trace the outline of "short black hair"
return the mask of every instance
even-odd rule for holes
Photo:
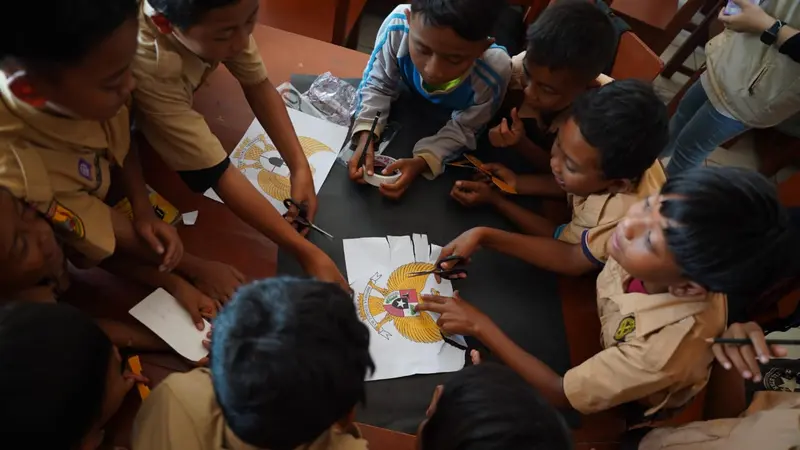
[[[138,11],[138,0],[51,0],[43,2],[23,1],[13,2],[13,6],[3,13],[7,19],[16,21],[16,25],[7,24],[0,28],[0,62],[7,59],[13,59],[35,69],[49,69],[56,65],[76,65],[99,44],[112,35],[114,31],[127,21],[136,18]]]
[[[515,449],[568,450],[573,448],[571,434],[561,415],[540,396],[537,391],[509,368],[491,363],[484,363],[463,369],[446,382],[435,411],[422,429],[419,439],[421,450],[500,450]]]
[[[611,82],[601,87],[590,89],[578,97],[572,105],[572,118],[579,127],[584,139],[600,152],[600,167],[606,180],[621,179],[637,180],[655,161],[669,140],[669,121],[666,106],[659,98],[650,84],[634,79],[625,79]]]
[[[49,303],[13,302],[0,305],[0,411],[0,436],[17,438],[29,448],[76,448],[89,432],[101,415],[112,349],[110,340],[91,319],[76,309],[67,305]]]
[[[775,187],[763,176],[751,170],[731,167],[703,167],[689,170],[668,178],[661,190],[661,195],[676,197],[661,201],[660,214],[674,225],[664,230],[667,246],[684,276],[712,292],[757,296],[766,291],[775,282],[792,272],[797,275],[797,256],[800,251],[797,229],[793,227],[788,214],[779,201]]]
[[[235,4],[242,0],[145,0],[158,12],[162,14],[170,23],[181,29],[187,29],[201,21],[204,15],[211,10]]]
[[[463,39],[470,41],[482,41],[491,36],[495,23],[498,19],[502,10],[505,6],[505,0],[411,0],[411,13],[421,15],[426,24],[436,27],[443,27],[450,28]]]
[[[607,67],[611,64],[616,52],[617,39],[615,30],[609,18],[596,6],[588,0],[558,0],[547,7],[527,31],[527,44],[526,63],[555,70],[569,70],[588,82],[597,77]]]
[[[288,450],[312,441],[351,411],[354,406],[365,401],[365,378],[375,370],[369,351],[369,331],[358,318],[352,297],[337,285],[314,280],[285,277],[279,277],[255,282],[238,290],[234,298],[215,319],[210,364],[216,395],[228,425],[237,436],[251,445],[278,450]]]

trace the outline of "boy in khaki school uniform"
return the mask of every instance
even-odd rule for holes
[[[335,284],[305,279],[282,277],[255,282],[240,289],[214,322],[210,369],[197,369],[191,372],[171,375],[156,388],[144,402],[135,420],[132,435],[133,450],[234,450],[275,449],[327,450],[365,450],[367,446],[353,420],[356,405],[365,400],[365,379],[375,368],[369,353],[369,331],[358,318],[350,296]]]
[[[487,316],[459,297],[424,296],[418,309],[441,313],[438,323],[444,332],[476,336],[492,353],[519,373],[556,407],[571,407],[586,415],[629,403],[631,423],[656,420],[667,417],[688,403],[707,383],[712,358],[711,345],[706,340],[724,332],[727,318],[726,294],[750,295],[761,292],[782,276],[798,249],[798,242],[785,211],[779,204],[774,186],[761,175],[749,170],[719,167],[696,169],[667,180],[660,192],[644,199],[632,207],[618,224],[608,243],[609,260],[597,281],[597,301],[603,350],[562,376],[512,342]]]
[[[565,193],[572,210],[572,221],[559,225],[518,205],[485,181],[458,181],[450,195],[465,206],[489,204],[518,225],[525,234],[514,233],[483,227],[474,228],[463,233],[443,249],[441,258],[455,254],[468,258],[481,246],[517,257],[541,268],[563,274],[578,275],[602,268],[608,258],[607,243],[617,224],[631,206],[641,198],[656,193],[666,178],[656,157],[667,141],[667,110],[650,85],[636,80],[621,80],[587,91],[574,102],[570,116],[559,129],[550,157],[551,175],[517,175],[501,164],[485,164],[486,168],[515,188],[520,195],[547,195],[563,197]]]
[[[0,56],[0,185],[35,209],[52,223],[60,238],[74,250],[70,261],[84,265],[102,262],[103,267],[146,283],[168,289],[189,311],[196,323],[202,323],[201,313],[212,315],[220,302],[244,279],[238,271],[225,265],[201,260],[185,252],[175,228],[161,221],[155,214],[149,200],[136,148],[131,147],[129,101],[134,82],[129,67],[136,50],[137,20],[137,1],[127,0],[116,2],[82,2],[82,9],[65,4],[38,15],[40,25],[51,34],[49,39],[24,27],[2,30],[0,40],[6,43]],[[134,213],[133,222],[104,203],[113,176],[119,176]],[[178,276],[168,273],[172,268],[195,283],[206,295]],[[13,251],[30,252],[30,248],[19,238]],[[70,32],[73,39],[65,41],[59,37]],[[38,14],[37,6],[30,6],[30,15]]]
[[[211,187],[236,215],[297,258],[307,273],[322,280],[338,282],[347,289],[347,284],[333,261],[323,252],[294,231],[292,227],[229,160],[226,152],[201,115],[192,108],[193,94],[222,62],[237,79],[256,117],[269,135],[290,170],[291,199],[308,205],[309,220],[313,220],[317,205],[311,170],[293,128],[284,103],[269,79],[252,34],[259,7],[259,0],[231,0],[225,1],[141,0],[139,19],[139,46],[133,67],[138,86],[133,94],[136,103],[137,123],[145,137],[171,168],[177,172],[190,189],[201,194]]]

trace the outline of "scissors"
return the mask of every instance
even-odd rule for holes
[[[409,274],[410,276],[437,275],[442,278],[450,280],[459,279],[459,275],[467,275],[467,270],[454,267],[460,264],[466,262],[466,258],[456,255],[452,255],[439,260],[436,264],[435,268],[429,271],[413,272]],[[451,261],[455,262],[452,269],[444,269],[443,264]]]
[[[298,224],[298,229],[301,230],[304,228],[310,228],[326,236],[331,239],[334,239],[333,235],[325,231],[307,219],[308,211],[308,206],[304,203],[299,203],[290,198],[288,198],[283,201],[284,206],[289,210],[293,207],[298,210],[297,216],[293,218],[293,223]]]

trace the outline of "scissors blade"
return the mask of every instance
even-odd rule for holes
[[[327,232],[322,229],[316,225],[312,223],[310,225],[311,228],[324,235],[330,239],[334,239],[334,236]]]

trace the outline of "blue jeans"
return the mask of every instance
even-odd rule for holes
[[[668,176],[672,176],[694,167],[701,166],[707,156],[722,144],[748,130],[748,126],[736,120],[719,113],[711,103],[699,79],[686,92],[669,124],[670,141],[661,156],[672,156],[666,170]]]

